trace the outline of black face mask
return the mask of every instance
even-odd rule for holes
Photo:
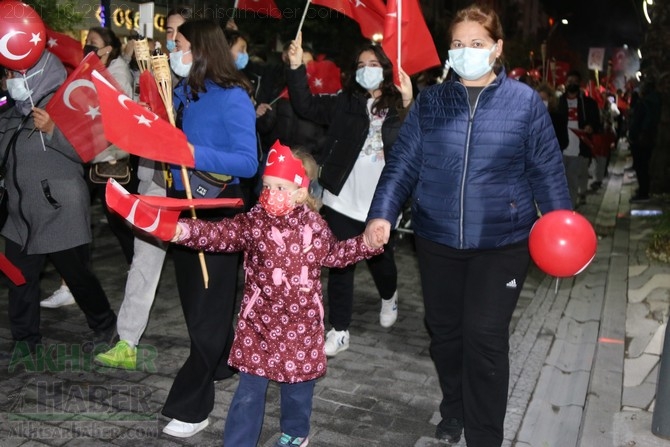
[[[91,52],[95,52],[97,56],[97,50],[98,52],[99,48],[93,45],[88,45],[88,44],[83,47],[83,52],[84,56],[85,56]]]
[[[575,94],[579,93],[580,89],[580,86],[577,84],[569,84],[567,85],[566,86],[566,92],[571,94]]]

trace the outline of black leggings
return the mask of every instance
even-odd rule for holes
[[[353,310],[354,288],[354,276],[356,263],[344,268],[329,268],[328,283],[328,295],[329,323],[338,331],[347,330],[351,322]],[[390,299],[397,290],[397,270],[395,261],[393,244],[390,242],[386,245],[383,253],[366,260],[368,268],[372,276],[381,299]],[[350,218],[327,207],[323,207],[324,216],[335,236],[341,241],[361,234],[365,229],[365,223]],[[390,240],[394,239],[393,234]]]

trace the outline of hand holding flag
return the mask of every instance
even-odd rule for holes
[[[131,194],[117,182],[111,178],[106,185],[106,200],[108,208],[120,215],[135,227],[164,241],[169,241],[174,237],[177,224],[181,211],[191,208],[206,208],[239,207],[243,205],[242,199],[232,198],[208,199],[182,199],[154,196],[147,196]]]

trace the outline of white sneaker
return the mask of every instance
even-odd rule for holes
[[[163,429],[163,433],[172,436],[180,438],[185,438],[193,436],[207,427],[209,423],[208,418],[199,423],[189,423],[180,421],[176,419],[172,419]]]
[[[51,308],[56,308],[64,306],[69,305],[75,304],[75,300],[68,287],[63,284],[52,295],[45,299],[40,302],[40,307]]]
[[[380,325],[385,328],[391,327],[396,322],[398,314],[398,295],[397,290],[390,299],[386,300],[382,299],[381,302],[381,309],[379,317]]]
[[[340,331],[336,331],[333,327],[327,334],[325,344],[324,343],[325,354],[329,357],[335,356],[338,353],[348,349],[350,336],[348,330]]]

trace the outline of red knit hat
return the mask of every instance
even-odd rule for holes
[[[263,175],[272,176],[284,179],[294,183],[302,187],[308,187],[310,180],[301,161],[294,157],[289,147],[283,145],[277,140],[273,145],[269,151],[265,168]]]

